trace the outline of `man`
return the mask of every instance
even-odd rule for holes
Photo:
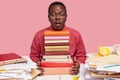
[[[42,57],[45,53],[44,45],[45,47],[44,40],[44,31],[47,30],[53,30],[57,31],[64,30],[68,30],[70,33],[70,50],[69,52],[71,53],[69,53],[74,62],[73,66],[71,70],[71,74],[75,74],[79,73],[80,63],[85,63],[86,57],[86,53],[85,49],[81,36],[79,32],[73,29],[66,26],[65,24],[67,17],[67,11],[65,5],[61,2],[54,2],[49,6],[48,11],[48,15],[49,21],[51,24],[50,26],[44,29],[37,32],[33,40],[31,48],[30,58],[40,66],[40,64]]]

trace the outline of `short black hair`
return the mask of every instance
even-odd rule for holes
[[[48,12],[49,15],[50,11],[51,6],[58,5],[62,5],[65,9],[66,13],[67,12],[66,7],[62,2],[56,1],[57,2],[53,2],[49,5]]]

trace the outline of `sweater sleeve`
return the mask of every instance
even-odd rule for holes
[[[31,60],[35,62],[40,61],[41,61],[42,58],[41,53],[41,47],[40,38],[39,40],[40,35],[37,33],[36,33],[33,39],[31,47],[30,56]]]
[[[86,52],[84,44],[82,38],[80,34],[78,34],[76,42],[77,42],[76,45],[76,50],[75,55],[79,63],[85,63],[86,57]]]

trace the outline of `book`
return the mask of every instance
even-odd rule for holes
[[[43,67],[43,71],[44,69],[43,74],[44,75],[65,75],[70,74],[71,68],[72,67],[51,67],[53,68],[49,67]]]
[[[48,43],[69,43],[69,40],[45,40],[45,44]]]
[[[44,54],[43,59],[66,59],[67,57],[67,59],[71,56],[67,55],[58,55],[60,56],[56,55],[45,55]]]
[[[72,67],[73,63],[74,62],[51,62],[47,61],[45,62],[41,62],[41,67],[48,68],[50,68],[57,67],[55,68],[60,67]]]
[[[63,49],[59,48],[57,49],[45,49],[45,51],[69,51],[69,47],[68,49],[61,48]]]
[[[68,55],[69,53],[69,51],[45,51],[45,55]]]
[[[69,46],[45,46],[45,49],[69,49]]]
[[[52,62],[50,61],[55,62],[62,62],[60,61],[65,62],[70,60],[66,58],[61,58],[57,59],[53,58],[54,59],[51,58],[47,58],[49,59],[44,59],[44,61]]]
[[[43,61],[45,62],[49,61],[47,62],[70,62],[71,60],[69,57],[69,56],[64,55],[66,56],[61,55],[63,56],[59,55],[60,56],[54,56],[50,55],[52,56],[43,56]]]
[[[57,40],[69,39],[69,36],[45,36],[45,38],[44,36],[45,40],[54,40],[59,39]]]
[[[27,62],[27,60],[21,56],[15,53],[7,53],[3,54],[0,54],[0,65],[4,65],[9,64],[23,62]]]
[[[43,58],[41,64],[42,67],[72,67],[73,63],[73,62],[70,56],[68,55],[58,55],[60,56],[53,55],[55,56],[43,56]]]
[[[68,30],[56,31],[51,31],[53,30],[49,31],[51,30],[48,30],[44,31],[44,36],[68,36],[69,35],[69,31]]]
[[[62,45],[66,46],[69,46],[69,42],[60,42],[56,43],[46,43],[45,46],[64,46]]]

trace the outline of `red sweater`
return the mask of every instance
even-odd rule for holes
[[[65,26],[64,29],[65,30],[69,30],[70,36],[70,52],[69,50],[70,54],[70,56],[71,56],[73,60],[75,56],[79,62],[80,63],[85,63],[86,57],[86,53],[83,41],[81,36],[79,32],[71,28]],[[52,29],[51,25],[50,27],[48,27],[37,32],[34,37],[31,47],[30,58],[35,62],[39,60],[41,61],[42,57],[45,53],[44,45],[45,47],[44,40],[44,31],[47,30],[52,30]]]

